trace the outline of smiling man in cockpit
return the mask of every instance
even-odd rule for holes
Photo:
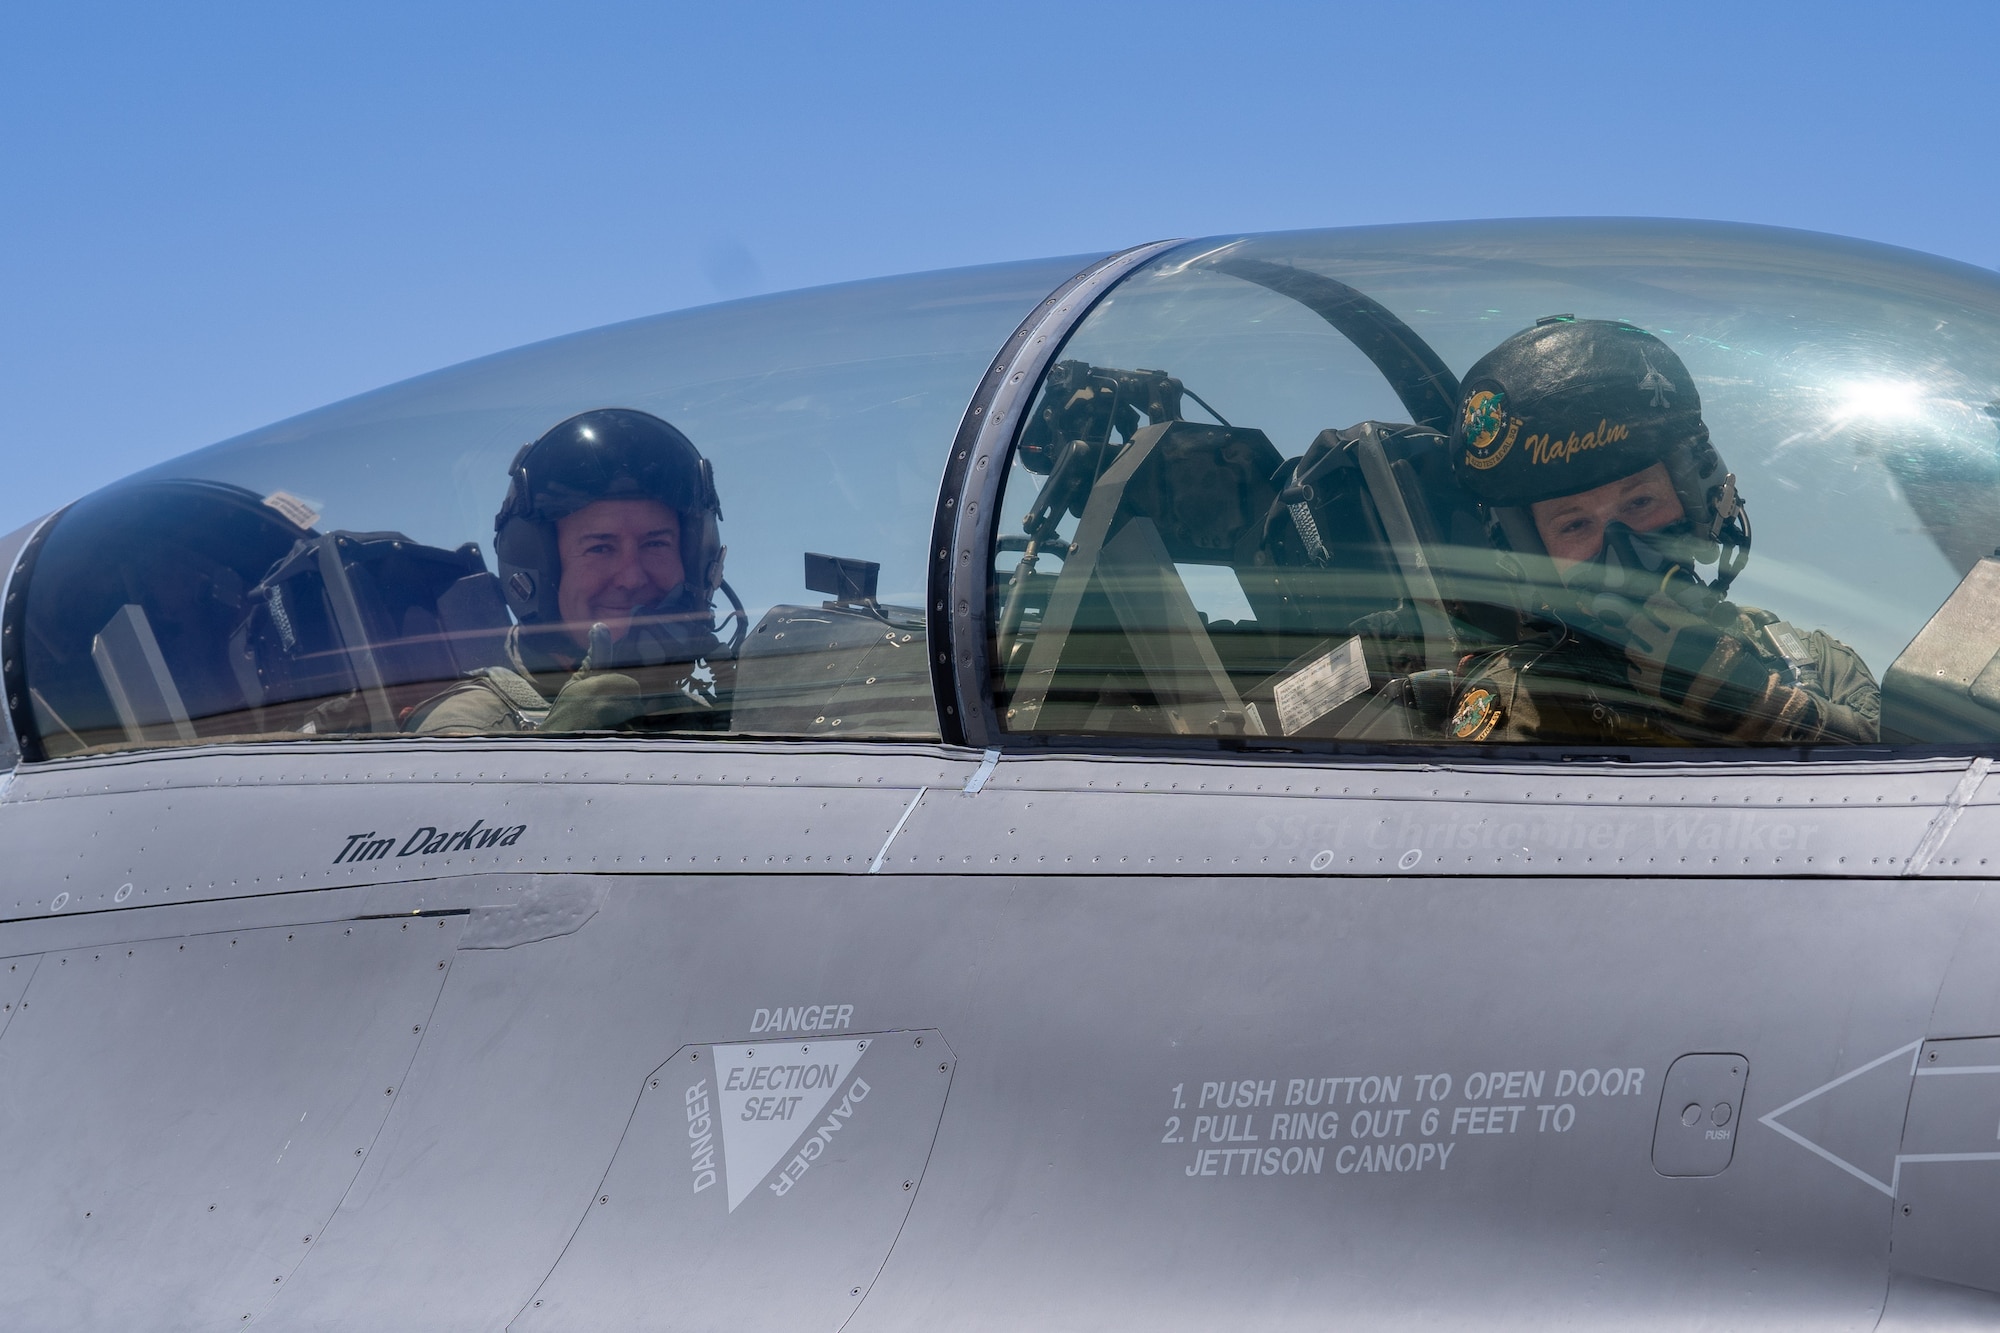
[[[1625,323],[1555,316],[1505,340],[1474,365],[1464,381],[1454,441],[1454,470],[1461,484],[1481,501],[1521,580],[1521,636],[1512,644],[1468,657],[1460,666],[1445,739],[1580,742],[1638,745],[1863,743],[1877,740],[1881,698],[1874,678],[1855,651],[1820,631],[1800,631],[1771,613],[1726,601],[1727,588],[1748,558],[1751,529],[1734,481],[1709,437],[1695,384],[1679,357],[1655,336]]]
[[[721,582],[720,510],[709,465],[684,434],[657,416],[629,409],[600,409],[568,418],[522,449],[509,469],[509,490],[494,524],[501,585],[517,622],[507,637],[507,658],[418,707],[407,729],[428,734],[475,734],[522,731],[565,732],[617,729],[666,705],[685,711],[718,707],[713,670],[725,653],[714,632],[713,598]]]

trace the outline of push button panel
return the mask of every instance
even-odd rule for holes
[[[1685,1055],[1676,1060],[1665,1075],[1653,1146],[1653,1163],[1658,1173],[1671,1177],[1700,1177],[1718,1175],[1732,1160],[1739,1113],[1747,1080],[1748,1062],[1741,1054],[1706,1053]]]

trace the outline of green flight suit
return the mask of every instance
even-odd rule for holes
[[[1724,646],[1731,652],[1753,654],[1766,672],[1766,688],[1743,706],[1698,717],[1633,684],[1632,661],[1620,647],[1548,622],[1515,644],[1468,656],[1460,665],[1452,710],[1442,728],[1444,740],[1603,744],[1611,746],[1769,744],[1801,745],[1873,743],[1879,739],[1880,689],[1865,663],[1851,648],[1821,631],[1799,632],[1766,611],[1724,603],[1706,619],[1725,632]]]

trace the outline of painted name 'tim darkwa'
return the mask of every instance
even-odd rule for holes
[[[331,864],[352,863],[417,854],[431,855],[440,853],[512,846],[525,832],[528,825],[487,827],[477,819],[470,828],[454,831],[440,831],[434,826],[421,826],[399,844],[397,836],[379,837],[375,831],[349,835],[345,846]]]

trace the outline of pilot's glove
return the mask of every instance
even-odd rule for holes
[[[639,685],[630,675],[597,669],[593,664],[612,661],[612,644],[608,629],[603,624],[594,624],[589,634],[589,651],[568,682],[561,689],[540,729],[547,732],[603,731],[616,729],[644,711]]]
[[[640,714],[644,707],[637,682],[631,676],[610,672],[586,673],[580,670],[563,686],[540,729],[547,732],[612,731]]]
[[[1669,710],[1704,730],[1742,740],[1764,739],[1763,725],[1771,711],[1786,712],[1786,700],[1777,696],[1787,692],[1755,648],[1738,634],[1664,594],[1651,597],[1628,622],[1625,648],[1628,681],[1637,692],[1663,702]]]

